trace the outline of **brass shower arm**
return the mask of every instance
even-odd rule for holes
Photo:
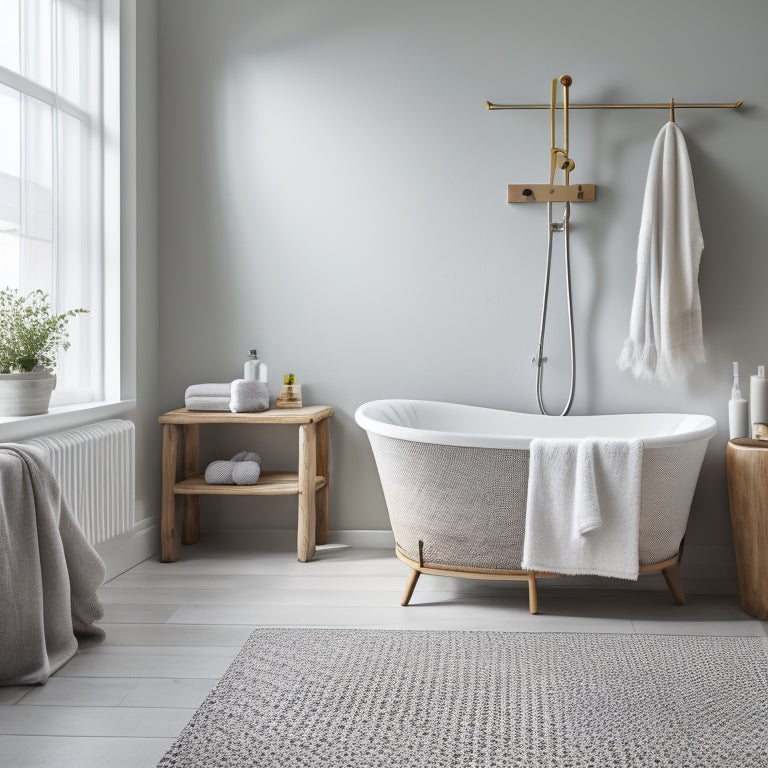
[[[569,185],[569,174],[575,165],[569,157],[569,89],[573,82],[572,76],[566,74],[552,80],[551,86],[550,115],[550,133],[551,137],[550,158],[550,185],[554,185],[555,171],[559,169],[564,171],[565,185]],[[558,83],[563,86],[563,148],[556,147],[555,112],[557,105],[557,87]],[[557,158],[562,155],[562,162]]]

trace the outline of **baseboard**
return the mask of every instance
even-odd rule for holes
[[[365,548],[394,550],[395,546],[395,540],[394,535],[391,530],[333,530],[329,532],[329,542],[339,544],[355,547]]]
[[[94,545],[96,550],[104,561],[107,573],[106,580],[112,579],[143,561],[159,553],[159,525],[156,518],[148,518],[136,524],[133,531],[118,535],[104,542]]]
[[[104,542],[97,544],[95,548],[104,561],[107,573],[106,580],[110,580],[147,559],[158,555],[160,548],[159,524],[156,518],[150,517],[137,523],[133,531],[116,536]],[[330,531],[329,536],[329,546],[338,545],[369,549],[385,549],[394,550],[394,537],[391,531],[383,530],[352,530],[350,531]],[[292,548],[296,543],[296,532],[289,530],[269,530],[207,531],[202,534],[208,540],[219,538],[223,539],[235,537],[239,540],[250,539],[276,547]]]
[[[685,592],[689,594],[738,595],[738,583],[735,563],[732,549],[727,546],[700,546],[693,544],[686,544],[683,561],[681,565],[681,580]],[[597,586],[610,589],[668,590],[667,585],[661,572],[649,572],[641,575],[637,582],[620,579],[613,579],[594,577],[565,577],[562,583],[571,586]],[[378,548],[394,550],[395,540],[391,530],[339,530],[329,532],[329,543],[364,548]]]
[[[680,568],[682,584],[688,593],[699,594],[738,595],[738,581],[734,551],[731,545],[713,546],[696,545],[686,543]]]
[[[297,534],[295,530],[272,529],[217,529],[217,530],[201,530],[201,538],[210,541],[214,539],[225,540],[234,537],[244,541],[259,542],[270,546],[291,548],[296,546]],[[330,530],[327,546],[340,545],[358,548],[394,550],[395,544],[394,536],[391,530]]]
[[[738,595],[738,583],[732,549],[726,546],[699,546],[687,543],[681,568],[681,579],[685,592],[691,594]],[[107,578],[111,579],[159,552],[159,525],[155,517],[140,522],[131,533],[118,536],[95,547],[107,565]],[[242,544],[251,541],[273,547],[290,549],[296,545],[296,530],[250,529],[246,530],[211,530],[202,532],[202,538],[209,541],[217,539],[224,542],[234,538]],[[327,547],[341,546],[365,549],[380,549],[394,551],[395,541],[392,530],[330,530]],[[635,582],[626,580],[591,577],[564,577],[562,583],[571,586],[599,586],[603,588],[653,590],[667,590],[662,573],[645,573]]]

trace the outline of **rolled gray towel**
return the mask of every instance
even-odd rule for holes
[[[233,484],[233,472],[234,462],[225,460],[217,460],[208,464],[205,473],[205,479],[208,484]]]
[[[205,472],[205,481],[210,484],[228,484],[247,485],[256,484],[260,476],[260,456],[254,452],[241,451],[230,460],[217,460],[210,463]]]
[[[267,383],[258,381],[240,379],[236,379],[231,384],[231,393],[230,410],[234,413],[263,411],[269,409],[269,392]]]
[[[252,485],[258,482],[260,475],[260,466],[257,462],[251,461],[240,461],[232,463],[232,475],[234,483],[238,485]]]
[[[244,461],[252,461],[261,464],[261,459],[258,453],[254,452],[245,451],[241,451],[232,457],[231,461],[235,462]]]

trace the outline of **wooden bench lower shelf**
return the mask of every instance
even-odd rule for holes
[[[179,482],[174,485],[174,494],[206,495],[297,495],[299,491],[299,482],[298,473],[271,471],[262,471],[257,483],[253,485],[219,484],[210,484],[205,481],[203,474],[196,474]],[[326,478],[318,475],[315,479],[315,492],[326,485]]]

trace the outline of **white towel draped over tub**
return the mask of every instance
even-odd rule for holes
[[[689,158],[683,134],[674,122],[669,122],[660,131],[653,146],[646,185],[638,244],[636,284],[630,322],[630,332],[618,361],[619,369],[630,372],[636,379],[666,383],[705,359],[704,351],[698,276],[703,243]]]
[[[87,540],[61,494],[57,481],[36,450],[17,444],[2,444],[0,448],[0,685],[41,684],[76,653],[78,646],[103,640],[105,634],[95,623],[104,613],[96,592],[105,577],[104,563]]]
[[[524,569],[574,575],[596,575],[637,580],[639,569],[639,526],[643,445],[640,439],[580,439],[538,438],[531,441],[524,546],[522,565]]]

